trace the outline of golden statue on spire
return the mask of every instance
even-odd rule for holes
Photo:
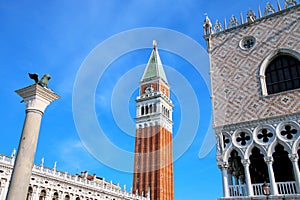
[[[156,40],[153,40],[153,48],[156,49],[157,45],[157,44]]]

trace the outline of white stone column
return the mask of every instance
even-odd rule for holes
[[[39,200],[39,187],[37,186],[33,186],[32,189],[33,189],[32,196],[32,200]]]
[[[249,168],[250,163],[249,159],[245,159],[241,161],[243,162],[242,163],[244,167],[245,178],[246,186],[248,194],[248,196],[253,196],[253,187],[251,182],[251,178]]]
[[[226,163],[224,163],[220,166],[219,166],[222,172],[222,180],[223,190],[223,194],[225,198],[230,197],[229,191],[228,180],[228,172],[227,174],[228,164]]]
[[[264,159],[267,165],[268,169],[269,178],[270,182],[271,194],[274,195],[278,195],[278,191],[277,186],[275,179],[273,168],[272,163],[273,165],[273,157],[271,156],[267,157],[264,158]]]
[[[4,189],[8,187],[6,185],[8,184],[6,180],[2,179],[1,181],[0,179],[0,185],[1,183],[0,188],[0,200],[1,200],[5,199],[6,195],[6,194],[7,191]]]
[[[61,191],[57,191],[58,193],[58,200],[64,200],[63,197],[62,193],[63,195],[63,192]]]
[[[4,199],[3,195],[4,197],[4,184],[3,186],[1,182],[0,189],[0,200]]]
[[[4,196],[3,194],[4,198],[3,198],[4,200],[7,196],[9,184],[10,181],[8,180],[2,180],[2,181],[4,184],[4,192],[3,190],[4,194],[3,192]],[[9,176],[8,178],[10,178]]]
[[[228,185],[233,185],[233,181],[232,180],[233,176],[232,173],[232,169],[228,168],[227,172],[228,176]]]
[[[263,95],[267,95],[267,88],[265,80],[265,77],[267,76],[263,75],[258,76],[260,77],[260,80],[262,89],[262,93]]]
[[[141,105],[137,106],[136,107],[136,114],[138,118],[141,114]]]
[[[25,121],[23,127],[22,133],[19,144],[18,151],[12,175],[7,197],[7,200],[25,200],[27,193],[31,175],[36,149],[40,127],[41,120],[45,109],[51,102],[59,98],[53,91],[47,88],[41,86],[37,84],[35,84],[16,91],[23,99],[26,104],[26,114]]]
[[[49,188],[46,192],[45,200],[51,200],[51,198],[53,195],[51,191],[50,190]]]
[[[296,190],[299,195],[300,191],[300,175],[299,171],[298,160],[299,158],[297,153],[295,154],[289,154],[289,157],[293,165],[293,169],[296,183]]]

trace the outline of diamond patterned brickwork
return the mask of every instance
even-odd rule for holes
[[[286,10],[267,17],[262,18],[254,23],[238,27],[212,35],[210,39],[211,69],[212,92],[213,96],[214,126],[216,127],[260,119],[296,113],[300,111],[300,90],[295,90],[283,93],[267,96],[262,96],[262,92],[259,75],[260,65],[264,58],[271,54],[277,49],[282,48],[294,50],[300,53],[300,6],[297,6],[292,9]],[[239,47],[239,42],[246,36],[254,36],[256,40],[255,46],[245,51]]]

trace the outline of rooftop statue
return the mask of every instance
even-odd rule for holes
[[[44,87],[48,88],[48,83],[51,78],[49,74],[45,74],[39,81],[38,76],[38,74],[34,73],[35,74],[28,73],[30,78],[34,80],[36,84],[38,84]]]

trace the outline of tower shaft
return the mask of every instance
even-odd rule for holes
[[[137,102],[136,125],[135,156],[134,165],[133,192],[137,193],[144,196],[149,195],[151,200],[174,200],[173,167],[172,144],[172,109],[173,105],[170,99],[170,90],[157,50],[156,45],[155,44],[152,53],[146,68],[142,79],[140,83],[140,94],[135,101]]]

